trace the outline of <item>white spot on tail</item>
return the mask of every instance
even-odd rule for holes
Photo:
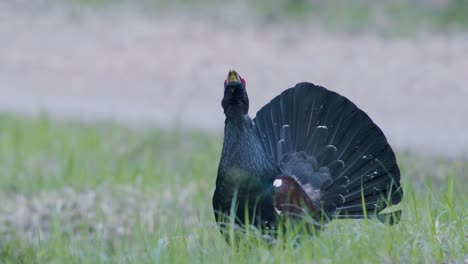
[[[281,215],[282,211],[277,209],[278,208],[274,207],[275,210],[278,215]]]
[[[273,186],[277,188],[281,186],[282,184],[282,180],[281,179],[277,179],[273,182]]]

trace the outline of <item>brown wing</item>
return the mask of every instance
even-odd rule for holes
[[[272,185],[276,188],[275,189],[273,200],[276,213],[281,217],[286,217],[310,219],[311,218],[316,221],[320,221],[321,215],[319,193],[317,193],[317,199],[312,200],[304,188],[308,186],[302,186],[294,177],[282,175],[277,177]],[[312,190],[308,190],[309,193]]]

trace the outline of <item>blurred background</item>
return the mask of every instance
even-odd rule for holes
[[[383,129],[392,144],[401,150],[409,150],[424,154],[454,158],[468,157],[467,87],[468,65],[468,0],[356,1],[283,0],[231,1],[197,0],[55,0],[3,0],[0,4],[0,111],[28,114],[46,113],[54,117],[75,118],[95,120],[108,119],[135,124],[178,125],[218,133],[222,131],[224,118],[220,104],[223,82],[228,69],[233,66],[246,79],[252,105],[250,113],[252,117],[258,109],[281,91],[301,81],[314,82],[345,95],[366,111]]]
[[[305,246],[302,262],[338,262],[352,255],[355,263],[456,263],[466,261],[466,231],[462,221],[466,218],[468,155],[468,0],[251,0],[0,0],[0,263],[70,263],[72,259],[79,263],[171,263],[229,263],[229,252],[213,220],[211,201],[222,143],[224,116],[221,106],[223,83],[230,68],[235,68],[246,81],[251,105],[251,116],[276,95],[299,82],[307,81],[324,86],[349,98],[369,114],[385,133],[396,152],[402,174],[402,183],[406,196],[402,204],[404,217],[397,229],[382,229],[378,223],[369,224],[374,233],[364,234],[355,225],[337,224],[321,237],[317,245],[328,245],[311,251]],[[275,263],[282,253],[265,250],[244,253],[256,263]],[[297,259],[295,247],[289,259]]]

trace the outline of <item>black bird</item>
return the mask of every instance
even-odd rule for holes
[[[224,94],[222,105],[225,115],[224,143],[216,181],[216,187],[212,201],[216,220],[220,226],[223,234],[229,223],[244,226],[247,222],[263,230],[278,228],[279,219],[309,219],[313,225],[319,226],[333,219],[346,218],[370,218],[374,217],[391,222],[399,221],[399,211],[391,214],[378,214],[385,208],[399,203],[404,195],[400,183],[400,173],[394,153],[381,129],[373,122],[369,116],[348,99],[323,87],[304,82],[284,91],[261,109],[253,120],[248,116],[249,104],[245,82],[236,71],[230,70],[224,85]]]

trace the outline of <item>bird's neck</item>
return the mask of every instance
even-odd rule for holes
[[[256,176],[269,175],[274,165],[264,151],[262,147],[261,143],[255,133],[253,121],[246,113],[246,115],[226,116],[223,147],[222,159],[224,158],[228,166],[245,167],[254,166],[247,169],[251,172],[255,172]]]
[[[225,186],[231,186],[224,190],[228,197],[232,197],[234,195],[236,188],[239,188],[239,200],[245,199],[244,194],[249,193],[255,197],[258,195],[268,195],[272,183],[275,176],[279,173],[276,166],[268,157],[264,151],[259,140],[255,134],[253,122],[247,114],[238,114],[234,115],[226,115],[223,147],[218,174],[219,181]]]
[[[247,111],[241,108],[241,106],[235,105],[231,105],[227,107],[226,107],[224,112],[226,117],[225,122],[225,131],[228,130],[239,130],[243,131],[247,128],[252,126],[252,121],[248,115],[248,109]]]
[[[225,139],[232,139],[228,143],[237,144],[242,141],[246,137],[252,136],[252,121],[247,114],[235,114],[233,115],[226,115],[225,124],[224,135],[225,133]]]

